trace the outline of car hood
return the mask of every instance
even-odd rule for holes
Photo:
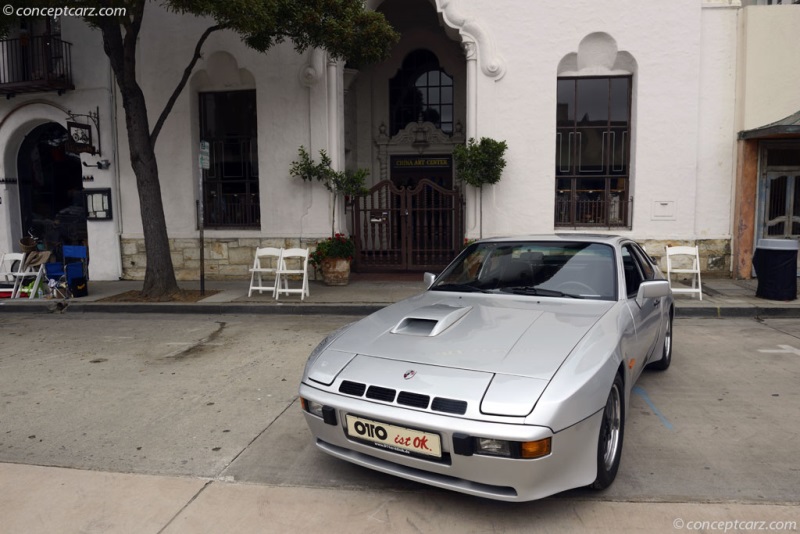
[[[615,303],[607,301],[523,297],[512,295],[468,294],[428,291],[383,309],[356,323],[335,340],[328,348],[338,352],[430,366],[532,378],[549,381],[575,346],[587,332]]]

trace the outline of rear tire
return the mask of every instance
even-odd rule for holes
[[[619,468],[623,444],[625,418],[624,413],[624,384],[621,376],[617,374],[612,385],[602,416],[602,421],[598,437],[597,454],[597,477],[590,487],[597,490],[605,489],[613,483]]]
[[[664,371],[670,367],[672,356],[673,334],[673,313],[671,310],[669,316],[667,323],[663,348],[662,351],[662,358],[659,360],[648,364],[647,368],[659,371]]]

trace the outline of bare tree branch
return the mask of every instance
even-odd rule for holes
[[[193,57],[185,69],[182,77],[166,104],[153,128],[150,137],[151,146],[155,146],[156,140],[164,124],[174,105],[184,88],[197,62],[201,56],[201,50],[204,43],[211,33],[225,28],[225,25],[217,25],[207,28],[199,39],[195,48]]]

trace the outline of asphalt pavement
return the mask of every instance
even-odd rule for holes
[[[545,500],[540,506],[522,508],[504,503],[486,503],[478,499],[468,501],[475,510],[486,509],[486,515],[474,514],[474,524],[465,527],[458,514],[463,497],[429,499],[424,492],[367,491],[356,488],[330,489],[289,484],[277,486],[243,482],[240,477],[222,478],[175,475],[158,475],[16,463],[0,463],[0,533],[154,533],[305,532],[532,532],[543,526],[547,532],[574,532],[578,524],[584,532],[678,532],[683,530],[739,532],[768,531],[798,532],[797,499],[780,502],[738,502],[734,499],[676,502],[621,501],[584,499],[580,495]],[[205,282],[209,295],[195,303],[148,303],[110,302],[106,299],[141,287],[141,281],[90,282],[88,296],[65,302],[43,299],[0,300],[0,312],[41,313],[130,313],[362,315],[424,290],[422,281],[408,278],[394,279],[356,275],[347,287],[328,287],[312,281],[309,298],[283,297],[277,301],[268,295],[247,296],[247,282]],[[800,301],[771,301],[755,297],[757,282],[722,279],[705,279],[703,301],[686,296],[676,296],[677,317],[800,317]],[[181,282],[181,288],[198,289],[198,282]],[[48,377],[55,384],[70,378]],[[3,401],[0,409],[10,410],[9,401]],[[53,346],[58,346],[54,336],[47,334]]]

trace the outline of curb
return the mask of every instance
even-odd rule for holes
[[[800,308],[778,307],[736,306],[728,307],[715,306],[703,307],[683,307],[675,306],[675,317],[684,318],[746,318],[750,317],[757,318],[800,318]]]

